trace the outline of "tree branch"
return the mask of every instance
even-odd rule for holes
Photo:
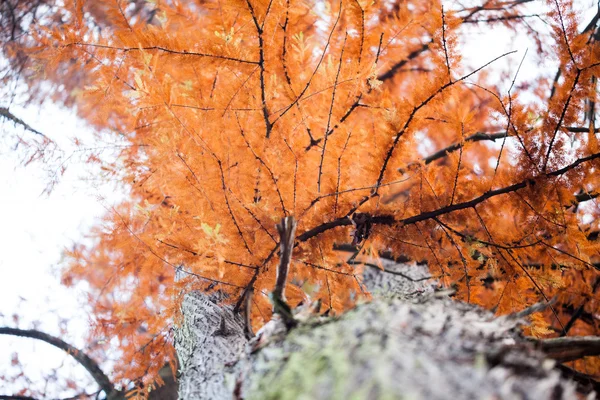
[[[501,132],[489,134],[482,132],[478,132],[465,138],[464,142],[456,143],[450,145],[424,158],[423,159],[424,163],[428,164],[449,154],[463,147],[465,142],[493,141],[507,137],[513,137],[506,132]],[[571,127],[564,127],[568,132],[575,133],[585,133],[589,132],[589,129],[584,127]],[[595,129],[594,132],[600,132],[600,129]]]
[[[382,81],[386,81],[394,76],[396,72],[409,62],[417,57],[422,53],[429,49],[429,46],[433,43],[433,39],[429,42],[424,44],[420,47],[414,50],[404,59],[395,64],[386,72],[378,76],[378,80]]]
[[[556,368],[560,370],[564,378],[571,379],[578,383],[578,390],[584,392],[584,394],[588,394],[589,392],[594,391],[600,394],[600,383],[591,376],[577,371],[570,368],[564,365],[558,365]]]
[[[30,338],[40,340],[60,349],[66,352],[70,355],[87,370],[104,392],[108,395],[116,391],[110,380],[100,368],[98,364],[86,354],[82,351],[59,338],[37,330],[25,330],[16,328],[4,327],[0,327],[0,334]],[[15,397],[7,397],[10,398],[17,398]]]
[[[600,355],[600,337],[596,336],[585,336],[581,337],[562,337],[547,339],[543,339],[535,341],[542,351],[550,357],[560,362],[567,362],[577,360],[584,357]]]
[[[0,117],[2,117],[15,123],[16,124],[21,125],[24,129],[48,139],[44,134],[30,126],[21,119],[16,116],[10,112],[8,108],[2,107],[0,107]]]
[[[248,60],[215,54],[204,53],[200,52],[183,50],[177,50],[171,49],[161,46],[130,47],[122,47],[98,44],[81,42],[74,42],[64,45],[64,47],[76,46],[98,48],[125,52],[142,51],[159,51],[171,54],[175,54],[187,56],[193,56],[218,59],[227,61],[231,61],[246,64],[259,65],[259,61]]]
[[[562,175],[579,166],[580,164],[600,158],[600,153],[595,153],[588,156],[578,159],[572,163],[560,169],[540,175],[540,176],[529,178],[517,183],[508,186],[493,190],[488,190],[481,195],[468,201],[457,203],[430,211],[421,213],[405,219],[395,220],[393,216],[388,215],[374,216],[368,215],[368,221],[372,224],[392,225],[396,224],[403,225],[408,225],[434,218],[460,210],[471,208],[493,197],[504,194],[515,192],[528,186],[536,184],[536,179],[543,177],[549,178]],[[298,242],[303,242],[331,229],[342,226],[348,226],[352,224],[350,218],[346,217],[342,217],[331,221],[327,222],[317,226],[305,232],[297,237]]]

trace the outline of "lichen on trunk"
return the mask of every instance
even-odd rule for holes
[[[180,398],[189,399],[373,399],[521,398],[526,399],[567,399],[575,396],[575,384],[562,378],[553,363],[521,336],[519,326],[523,321],[515,317],[494,317],[492,313],[473,305],[455,301],[442,292],[435,292],[430,281],[420,279],[428,276],[426,268],[384,262],[383,268],[389,272],[373,269],[365,271],[365,284],[374,295],[373,301],[361,304],[343,315],[331,318],[314,317],[285,333],[263,338],[261,346],[246,341],[242,321],[228,306],[218,306],[216,298],[197,292],[188,294],[183,306],[184,322],[177,336],[176,346],[181,360]],[[285,332],[285,328],[281,326],[271,331]],[[222,335],[224,323],[227,335]]]

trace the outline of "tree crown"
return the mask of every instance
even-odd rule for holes
[[[268,295],[275,285],[278,241],[275,223],[292,214],[299,223],[286,294],[292,306],[308,298],[321,300],[325,309],[340,313],[368,295],[361,286],[361,263],[384,254],[428,263],[433,276],[443,285],[456,287],[458,298],[507,313],[556,296],[556,303],[547,314],[537,316],[529,331],[536,336],[554,331],[575,334],[597,333],[598,322],[593,316],[570,322],[576,308],[590,315],[598,309],[599,261],[597,189],[600,152],[595,124],[596,73],[600,72],[596,22],[581,30],[569,1],[548,1],[546,19],[554,45],[547,47],[547,37],[531,28],[526,31],[540,41],[527,57],[554,57],[559,65],[556,75],[542,75],[519,86],[517,68],[502,83],[512,82],[507,92],[485,74],[488,68],[508,53],[470,70],[461,63],[460,39],[474,23],[490,29],[499,24],[515,29],[525,26],[523,1],[493,1],[462,8],[435,0],[374,3],[360,0],[313,2],[289,0],[201,1],[153,1],[131,7],[119,0],[102,2],[72,1],[54,10],[61,23],[49,22],[10,51],[28,56],[27,80],[64,85],[55,98],[73,106],[90,124],[125,141],[116,163],[101,165],[107,176],[121,180],[130,192],[130,200],[108,210],[105,223],[94,231],[95,245],[75,247],[63,279],[90,281],[99,333],[117,336],[122,345],[123,378],[153,377],[167,359],[173,359],[169,329],[177,319],[180,296],[188,290],[223,291],[232,304],[250,303],[252,325],[257,328],[270,319],[271,307]],[[176,270],[185,278],[172,283]],[[340,248],[358,252],[350,258]],[[93,153],[88,161],[103,162]],[[586,365],[600,366],[596,359]]]

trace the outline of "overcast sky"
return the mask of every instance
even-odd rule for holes
[[[1,325],[17,326],[24,329],[36,327],[41,330],[59,336],[81,349],[84,345],[88,322],[83,287],[74,290],[60,285],[60,269],[63,250],[81,239],[84,233],[103,215],[105,201],[98,196],[106,196],[107,191],[81,179],[89,171],[77,161],[78,157],[71,158],[66,173],[49,196],[43,193],[48,181],[48,173],[37,164],[32,164],[26,167],[20,166],[18,153],[12,150],[12,143],[2,143],[0,155],[0,317]],[[61,351],[56,350],[49,345],[30,339],[23,339],[0,335],[0,375],[8,369],[13,352],[18,353],[21,362],[27,366],[26,373],[31,382],[25,385],[43,388],[46,380],[42,374],[51,372],[53,368],[61,366],[61,376],[68,376],[75,370],[76,376],[90,382],[86,372]],[[67,156],[73,151],[69,139],[86,131],[87,127],[70,112],[48,103],[41,108],[12,106],[9,110],[35,129],[56,140]],[[6,130],[16,130],[25,135],[32,135],[8,122],[0,124],[0,140],[7,138]],[[20,320],[16,325],[12,314],[17,314]],[[48,395],[59,395],[55,391],[49,390]],[[66,328],[67,336],[61,331],[61,327]],[[5,394],[3,388],[0,383],[0,394]],[[88,386],[93,391],[94,384]]]

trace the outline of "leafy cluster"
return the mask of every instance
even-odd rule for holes
[[[474,23],[487,30],[500,24],[516,30],[523,25],[526,1],[488,1],[462,8],[435,0],[369,2],[361,0],[319,1],[277,0],[175,1],[155,0],[144,4],[107,1],[71,1],[55,10],[61,22],[30,31],[29,40],[18,48],[29,55],[28,82],[46,81],[64,85],[57,98],[75,107],[95,127],[126,141],[117,163],[101,167],[130,190],[129,200],[109,210],[105,223],[93,232],[94,245],[74,248],[64,280],[90,282],[98,335],[118,338],[123,354],[121,379],[153,378],[166,360],[173,360],[169,330],[177,318],[181,295],[191,289],[226,292],[232,304],[249,304],[254,329],[270,320],[271,306],[268,295],[275,283],[278,243],[275,223],[292,214],[299,222],[286,296],[292,306],[308,298],[321,300],[325,310],[341,313],[367,294],[361,284],[361,263],[385,253],[427,263],[439,283],[457,288],[457,297],[505,313],[520,310],[536,302],[557,298],[547,314],[536,316],[530,334],[598,334],[599,289],[598,194],[600,158],[595,111],[597,76],[600,71],[597,19],[581,30],[570,1],[549,1],[544,19],[552,31],[550,36],[525,28],[541,45],[527,57],[553,58],[560,64],[556,75],[538,77],[518,86],[517,60],[511,77],[499,84],[488,79],[485,71],[511,54],[503,54],[472,70],[461,64],[460,39]],[[600,362],[592,358],[578,367],[598,373]]]

